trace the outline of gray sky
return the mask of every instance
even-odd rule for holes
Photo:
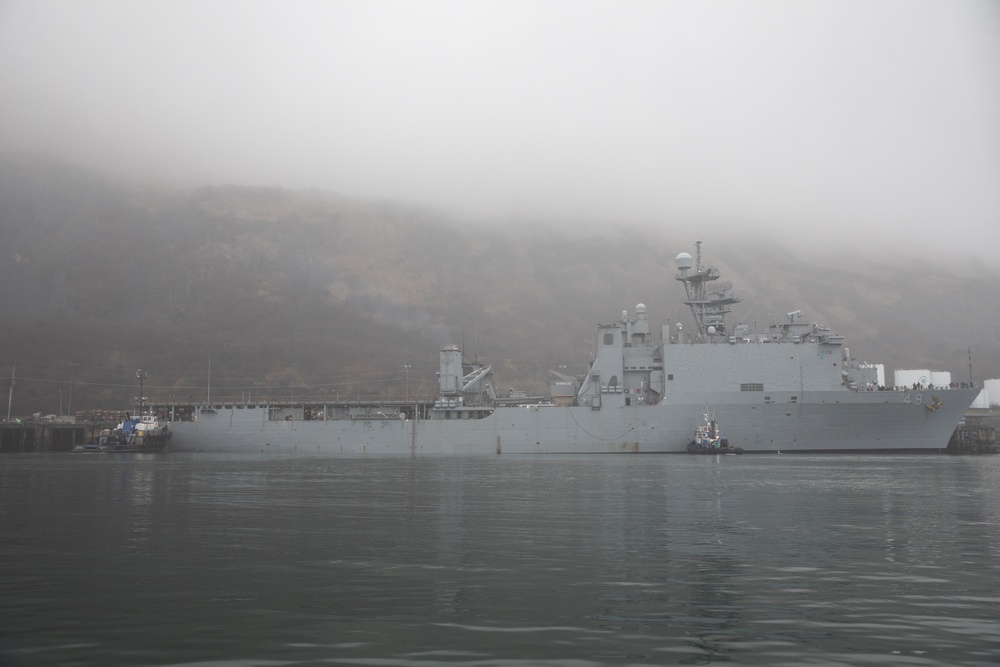
[[[604,220],[696,230],[736,226],[800,238],[915,239],[953,247],[964,241],[985,254],[1000,247],[1000,3],[992,1],[901,1],[493,2],[257,2],[246,0],[0,1],[0,149],[40,150],[103,171],[183,185],[231,183],[323,188],[351,195],[386,197],[436,205],[493,220],[517,214],[561,221]]]

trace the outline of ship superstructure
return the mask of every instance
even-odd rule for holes
[[[314,455],[386,455],[564,453],[685,453],[693,430],[707,412],[724,427],[730,443],[749,452],[863,452],[942,451],[979,390],[960,386],[937,388],[888,388],[879,386],[876,365],[855,363],[844,345],[844,337],[817,323],[806,323],[797,309],[761,333],[742,323],[730,326],[728,316],[739,300],[716,268],[702,264],[700,242],[695,257],[683,252],[677,256],[675,279],[683,284],[696,327],[688,334],[680,323],[652,334],[644,303],[636,305],[633,318],[624,310],[619,321],[597,326],[594,342],[595,356],[586,373],[578,379],[555,371],[551,398],[532,398],[513,392],[499,397],[494,387],[492,366],[466,361],[459,346],[447,345],[440,349],[437,399],[365,405],[359,402],[159,404],[156,409],[173,420],[171,450],[294,453]]]

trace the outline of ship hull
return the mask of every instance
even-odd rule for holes
[[[740,299],[730,294],[732,283],[719,283],[720,271],[702,264],[699,241],[696,259],[684,252],[675,259],[697,329],[688,335],[680,324],[662,327],[657,342],[644,304],[636,304],[634,319],[624,310],[619,321],[597,325],[592,358],[585,374],[573,377],[550,371],[561,383],[552,404],[531,403],[517,392],[498,399],[492,380],[492,367],[466,360],[460,347],[450,344],[439,348],[438,397],[431,403],[385,406],[360,403],[247,405],[162,406],[159,412],[182,418],[174,423],[171,450],[349,456],[662,453],[686,453],[695,431],[707,419],[722,428],[730,445],[748,452],[942,452],[978,392],[947,380],[917,381],[888,391],[879,365],[853,362],[842,336],[828,328],[802,319],[799,309],[788,313],[786,322],[773,322],[764,333],[744,323],[729,329],[725,316]]]
[[[389,419],[269,420],[267,406],[220,406],[191,420],[172,423],[173,436],[167,451],[293,454],[315,456],[371,456],[654,453],[686,453],[694,429],[707,410],[724,428],[730,443],[749,453],[791,452],[943,452],[952,433],[979,392],[970,388],[935,392],[940,401],[933,405],[927,392],[819,392],[795,397],[796,402],[763,401],[741,392],[693,394],[682,401],[665,401],[655,405],[592,407],[525,406],[498,408],[484,418],[422,419]]]

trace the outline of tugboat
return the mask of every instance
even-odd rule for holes
[[[125,419],[114,429],[104,429],[95,443],[77,447],[74,452],[93,452],[116,453],[139,452],[158,452],[162,451],[171,438],[172,434],[166,424],[153,415],[143,415],[139,417],[132,417],[127,414]]]
[[[706,412],[703,416],[703,423],[696,428],[695,437],[687,446],[688,453],[713,455],[724,454],[743,454],[744,450],[740,447],[730,446],[726,438],[721,437],[717,423]]]
[[[127,413],[124,420],[114,429],[103,429],[96,442],[75,447],[72,451],[77,453],[92,452],[117,453],[138,452],[161,452],[172,437],[167,423],[153,414],[143,414],[142,382],[146,375],[145,371],[140,370],[136,372],[140,383],[140,392],[138,406],[138,417],[133,417]]]

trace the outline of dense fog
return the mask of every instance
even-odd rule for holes
[[[1000,5],[989,1],[783,2],[250,2],[239,0],[153,2],[13,0],[0,3],[0,152],[38,152],[111,174],[181,187],[226,184],[306,188],[441,207],[463,220],[582,226],[650,225],[700,237],[719,237],[730,230],[818,247],[877,246],[882,253],[946,250],[992,259],[1000,234]]]

